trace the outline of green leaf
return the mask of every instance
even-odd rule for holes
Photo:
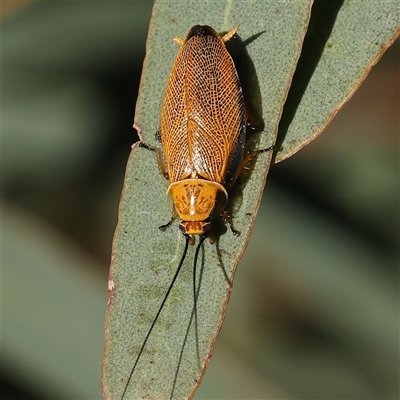
[[[168,184],[160,174],[154,154],[145,149],[134,146],[129,160],[119,214],[119,221],[114,240],[112,263],[110,273],[110,300],[107,313],[106,342],[103,370],[103,391],[107,399],[120,399],[139,350],[164,296],[180,259],[184,245],[184,238],[175,224],[165,232],[159,232],[158,227],[170,219],[170,208],[165,195]],[[189,325],[193,307],[192,272],[195,247],[190,246],[185,264],[146,346],[128,387],[125,399],[151,398],[164,399],[182,399],[191,397],[198,386],[212,353],[215,339],[222,323],[236,267],[247,243],[260,199],[271,154],[267,153],[259,156],[245,187],[240,193],[234,225],[242,234],[236,238],[229,232],[222,234],[214,245],[205,241],[200,253],[197,279],[200,283],[197,311],[198,315],[197,340],[194,324]],[[310,4],[308,0],[288,4],[281,2],[268,2],[266,6],[255,3],[197,3],[157,2],[154,8],[135,119],[135,124],[146,143],[155,144],[154,135],[157,130],[160,105],[167,78],[178,50],[172,39],[176,35],[184,37],[194,24],[207,24],[219,31],[226,31],[240,22],[239,36],[245,41],[252,37],[246,48],[252,61],[246,67],[257,72],[262,111],[266,129],[259,138],[260,146],[267,147],[274,143],[274,136],[282,108],[299,55],[309,18]]]
[[[278,151],[274,161],[279,162],[289,157],[316,138],[324,131],[336,114],[358,88],[367,76],[371,69],[399,35],[400,15],[400,3],[396,0],[381,1],[375,0],[349,0],[328,2],[318,1],[314,3],[309,29],[305,38],[302,52],[280,123],[277,145]]]
[[[176,35],[184,37],[194,24],[207,24],[224,33],[240,22],[238,34],[246,47],[237,65],[248,105],[255,122],[263,121],[264,131],[255,138],[257,148],[265,148],[274,143],[280,117],[300,53],[309,18],[311,1],[209,2],[174,2],[160,1],[155,4],[147,45],[147,52],[135,117],[135,125],[146,143],[156,145],[154,135],[158,127],[160,105],[167,78],[178,50],[172,39]],[[195,246],[190,246],[186,261],[129,382],[125,399],[155,398],[160,399],[183,399],[192,397],[202,377],[213,350],[215,339],[221,327],[237,264],[246,247],[257,211],[271,156],[270,152],[259,156],[237,191],[231,195],[231,207],[234,211],[234,225],[242,234],[235,238],[229,231],[221,235],[214,245],[205,241],[201,249],[197,269],[199,292],[197,307],[198,324],[196,328],[191,320],[193,309],[192,275]],[[106,343],[103,365],[103,392],[107,399],[121,399],[135,360],[179,262],[184,246],[184,239],[175,222],[166,232],[159,232],[158,227],[170,219],[170,208],[165,195],[168,184],[160,174],[154,154],[145,149],[134,146],[128,164],[119,213],[119,223],[115,234],[109,284],[110,291],[106,325]],[[338,107],[349,94],[348,85],[334,85],[339,100],[331,101],[327,85],[320,87],[321,81],[310,95],[310,101],[303,114],[301,128],[292,131],[292,126],[302,109],[302,100],[293,101],[295,112],[285,111],[286,131],[280,125],[279,151],[276,161],[283,159],[314,137],[327,118],[320,120],[321,114],[334,115]],[[382,50],[394,35],[393,14],[387,11],[385,21],[366,34],[361,27],[368,29],[360,22],[363,40],[381,43],[375,48]],[[363,10],[362,3],[372,7],[371,2],[333,2],[337,12],[331,19],[332,36],[338,23],[346,27],[338,18],[348,9]],[[326,51],[332,53],[337,46],[328,33],[326,46],[320,45],[322,56],[316,65],[316,74]],[[326,11],[322,2],[317,2],[319,9],[313,30],[326,22]],[[344,49],[352,49],[358,32],[355,28],[345,38]],[[240,47],[242,42],[233,40],[227,44],[233,55]],[[378,56],[374,54],[361,64],[364,73]],[[347,81],[347,64],[339,75],[339,83]],[[310,88],[314,76],[306,62],[303,68],[307,71]],[[386,23],[392,29],[391,34],[380,35]],[[394,2],[381,2],[381,11],[393,6]],[[296,84],[304,87],[304,76],[300,76]]]

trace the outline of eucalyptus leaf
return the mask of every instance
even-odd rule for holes
[[[305,38],[302,52],[280,123],[277,144],[278,150],[274,161],[279,162],[289,157],[316,138],[324,131],[336,114],[364,81],[371,69],[399,35],[400,21],[400,3],[396,0],[379,1],[373,0],[358,1],[354,0],[341,0],[328,2],[316,1],[313,6],[309,29]]]
[[[255,123],[261,114],[264,131],[256,136],[257,146],[267,147],[275,142],[275,133],[308,24],[311,1],[292,2],[244,3],[219,2],[205,3],[157,2],[154,7],[135,118],[135,125],[144,141],[151,145],[157,145],[154,136],[158,127],[160,106],[167,78],[178,50],[172,39],[176,35],[184,37],[193,25],[206,24],[224,33],[240,22],[239,38],[229,43],[231,53],[239,52],[237,64],[246,100],[254,113]],[[204,243],[199,254],[198,275],[197,327],[191,320],[193,309],[192,272],[195,246],[190,246],[186,261],[129,382],[125,399],[153,398],[162,399],[178,399],[191,398],[201,380],[213,351],[216,336],[221,327],[237,264],[247,244],[260,200],[271,156],[269,152],[259,155],[243,185],[231,198],[235,228],[242,233],[236,238],[229,231],[219,236],[215,244]],[[134,146],[128,164],[119,213],[119,223],[115,234],[109,284],[110,291],[106,327],[106,345],[103,364],[103,391],[106,399],[120,399],[139,351],[179,262],[184,246],[184,238],[174,223],[166,232],[160,232],[158,227],[170,219],[170,208],[165,195],[168,183],[160,174],[154,154],[143,148]],[[248,99],[249,87],[256,88],[255,99]]]

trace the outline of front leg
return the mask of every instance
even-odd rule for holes
[[[163,176],[169,181],[169,177],[167,167],[165,162],[164,155],[163,151],[157,147],[152,146],[147,144],[143,142],[140,142],[139,146],[156,153],[157,161],[158,165]]]

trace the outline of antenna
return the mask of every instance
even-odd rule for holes
[[[155,317],[147,334],[141,347],[131,371],[120,400],[123,400],[127,391],[130,382],[139,360],[142,354],[148,340],[153,329],[166,302],[174,284],[178,276],[183,264],[186,257],[187,252],[190,240],[190,235],[185,234],[186,241],[184,250],[181,259],[171,282],[162,302]]]
[[[194,304],[194,322],[196,341],[196,348],[197,358],[199,361],[200,355],[199,357],[198,336],[198,331],[197,329],[198,325],[197,304],[198,293],[196,290],[196,286],[197,264],[199,252],[203,243],[207,236],[205,232],[201,238],[197,246],[195,253],[193,267],[193,292],[194,300],[193,298]]]

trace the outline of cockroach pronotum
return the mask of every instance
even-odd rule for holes
[[[179,227],[186,239],[185,249],[173,278],[142,344],[124,388],[121,399],[124,398],[133,374],[151,333],[182,267],[192,235],[202,235],[196,251],[193,268],[194,315],[196,319],[196,266],[199,250],[212,226],[212,220],[219,215],[229,224],[233,234],[237,234],[225,209],[228,199],[228,192],[251,158],[261,151],[273,150],[273,146],[267,149],[251,152],[245,155],[246,132],[249,126],[246,116],[241,84],[232,58],[224,44],[234,36],[239,25],[221,37],[212,27],[195,25],[184,39],[175,36],[174,41],[181,46],[168,80],[161,113],[160,128],[156,136],[161,142],[163,150],[140,143],[144,147],[156,152],[161,171],[170,182],[167,194],[172,196],[174,211],[169,223],[159,228],[164,229],[171,224],[178,214],[181,220]]]

